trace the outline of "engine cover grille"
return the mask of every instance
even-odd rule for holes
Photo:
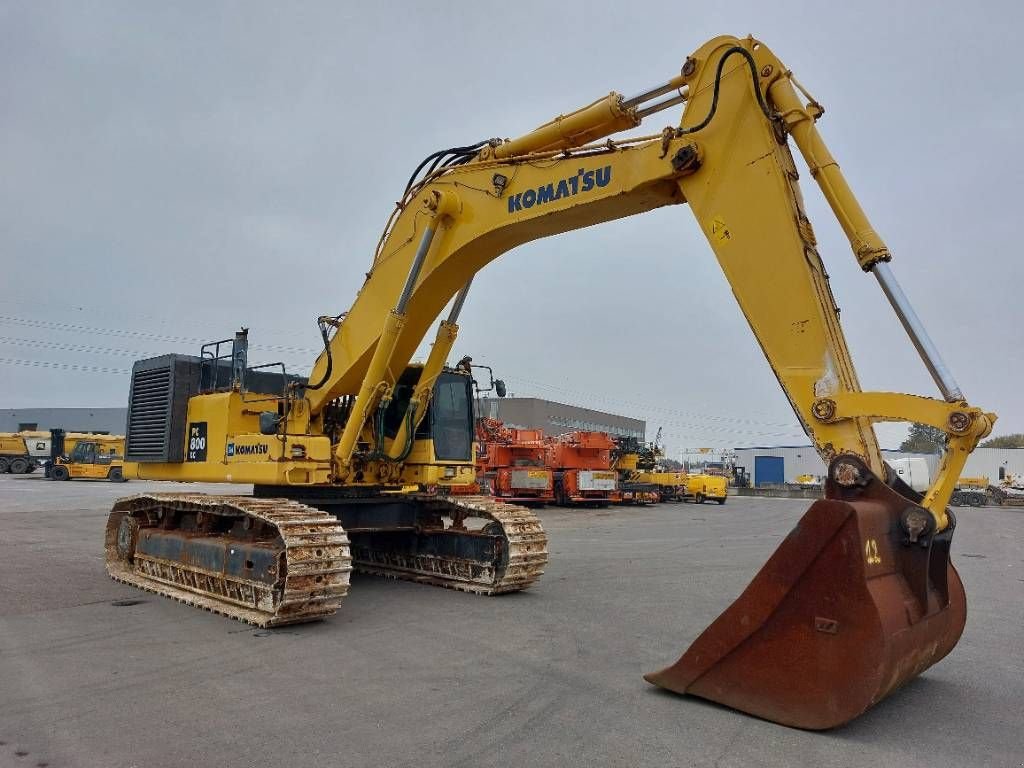
[[[128,412],[125,457],[130,462],[183,462],[188,399],[196,392],[199,378],[199,359],[191,356],[179,355],[166,355],[136,362],[133,369]]]

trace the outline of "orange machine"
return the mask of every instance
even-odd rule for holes
[[[543,431],[533,429],[518,429],[506,427],[501,421],[494,419],[479,419],[476,426],[477,440],[477,477],[479,485],[489,487],[491,494],[502,499],[528,505],[554,502],[553,481],[553,471],[545,464],[545,447]]]
[[[562,506],[590,503],[606,506],[615,498],[617,473],[613,468],[611,454],[616,444],[606,432],[576,431],[546,440],[546,460],[554,475],[554,490],[555,502]]]

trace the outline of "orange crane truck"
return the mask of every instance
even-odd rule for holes
[[[477,423],[477,480],[481,486],[489,488],[492,495],[506,501],[527,505],[542,505],[554,501],[553,471],[545,464],[545,447],[543,431],[535,429],[519,429],[507,427],[498,419],[479,419]]]
[[[547,465],[553,470],[555,503],[561,506],[584,504],[609,505],[615,497],[617,489],[617,472],[612,467],[611,451],[615,448],[615,443],[606,432],[576,431],[546,440]]]

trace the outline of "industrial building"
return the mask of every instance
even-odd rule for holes
[[[646,423],[642,420],[542,399],[509,397],[505,398],[482,398],[480,402],[480,415],[501,420],[510,427],[528,429],[540,429],[549,435],[558,435],[578,430],[605,432],[613,436],[631,436],[643,441],[645,434]]]
[[[1024,476],[1024,449],[988,448],[978,448],[969,455],[964,472],[964,476],[986,476],[994,483],[1008,475]]]
[[[793,483],[799,475],[825,476],[826,465],[811,445],[793,446],[747,447],[734,449],[736,466],[745,468],[753,485],[767,485]],[[995,484],[1004,474],[1024,474],[1024,449],[977,448],[969,457],[963,475],[972,477],[986,476]],[[928,463],[930,471],[934,476],[941,457],[937,454],[910,453],[893,450],[883,450],[883,457],[887,460],[910,457],[923,457]]]
[[[46,408],[0,409],[0,432],[34,431],[39,430],[46,431],[57,428],[63,429],[68,432],[88,432],[104,434],[124,434],[126,425],[127,411],[126,407],[113,407],[109,408]]]

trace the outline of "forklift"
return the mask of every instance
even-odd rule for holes
[[[123,473],[123,458],[116,446],[104,441],[93,439],[78,439],[70,453],[65,456],[65,429],[53,429],[51,433],[51,458],[46,470],[46,476],[51,480],[88,479],[103,479],[113,482],[126,482]]]

